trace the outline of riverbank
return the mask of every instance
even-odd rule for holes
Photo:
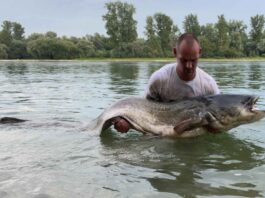
[[[33,61],[31,62],[38,61],[50,62],[59,61],[65,62],[78,61],[98,62],[174,62],[175,60],[175,58],[90,58],[88,59],[73,59],[69,60],[69,59],[64,60],[46,59],[10,59],[0,60],[2,62],[14,61],[15,62],[19,61],[20,62],[24,62],[22,61],[28,62]],[[246,58],[200,58],[199,62],[265,62],[265,57],[256,57],[250,58],[248,57]]]
[[[92,61],[99,62],[103,61],[110,62],[173,62],[177,59],[173,58],[105,58],[101,59],[94,58],[90,59],[77,59],[75,60],[88,61],[94,62]],[[233,58],[229,59],[223,58],[200,58],[199,62],[241,62],[239,61],[246,62],[253,62],[260,61],[264,62],[265,61],[265,57],[257,57],[253,58]]]

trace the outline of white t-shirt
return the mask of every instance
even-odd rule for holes
[[[147,88],[145,92],[145,97],[149,99],[166,102],[172,101],[183,98],[187,97],[191,97],[203,95],[211,95],[220,93],[219,89],[214,79],[208,74],[198,67],[196,69],[196,75],[194,79],[190,81],[184,81],[180,79],[177,73],[176,69],[177,65],[176,63],[171,63],[173,64],[168,64],[164,66],[152,74],[149,81]]]

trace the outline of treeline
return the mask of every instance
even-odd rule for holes
[[[63,59],[86,58],[139,57],[172,57],[172,50],[178,37],[181,33],[179,28],[171,18],[165,14],[161,13],[156,13],[152,16],[146,16],[145,39],[137,37],[137,21],[133,18],[136,10],[132,4],[125,3],[117,1],[105,4],[106,12],[102,17],[105,23],[106,32],[108,37],[97,33],[79,38],[77,37],[68,37],[64,36],[60,37],[54,32],[48,32],[44,34],[34,33],[25,38],[25,30],[23,26],[17,22],[5,21],[2,24],[2,28],[0,32],[0,59]],[[227,58],[238,57],[247,57],[260,56],[265,57],[265,19],[264,15],[257,15],[250,18],[250,31],[247,33],[247,27],[242,20],[227,20],[224,15],[217,16],[217,22],[203,25],[199,24],[197,15],[191,14],[186,16],[182,24],[184,32],[194,33],[197,36],[201,44],[203,51],[203,57],[223,57]]]

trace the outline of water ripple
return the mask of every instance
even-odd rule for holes
[[[174,197],[231,196],[260,197],[264,196],[265,150],[264,121],[239,127],[226,134],[215,136],[211,135],[187,140],[179,140],[144,136],[134,131],[127,134],[119,134],[110,129],[99,138],[85,133],[81,133],[79,129],[87,122],[101,113],[103,109],[118,99],[129,96],[143,95],[148,79],[152,72],[161,67],[163,63],[97,63],[73,61],[65,62],[33,62],[0,62],[0,88],[1,96],[0,110],[1,116],[12,116],[27,119],[26,123],[15,125],[0,125],[0,197],[33,197],[37,198],[60,197],[131,197]],[[205,62],[200,66],[214,77],[223,93],[253,94],[261,97],[257,105],[262,110],[265,106],[265,62],[241,62],[225,63]]]

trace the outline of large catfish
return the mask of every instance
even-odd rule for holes
[[[165,136],[172,136],[182,138],[199,136],[209,132],[216,133],[229,130],[243,124],[255,122],[265,117],[265,111],[254,108],[254,106],[258,99],[258,97],[249,95],[242,95],[220,94],[221,95],[204,96],[196,97],[168,103],[163,103],[152,101],[142,98],[125,98],[115,103],[104,111],[103,113],[89,124],[87,130],[93,133],[99,134],[111,126],[113,122],[117,117],[121,117],[129,122],[132,128],[143,133]]]

